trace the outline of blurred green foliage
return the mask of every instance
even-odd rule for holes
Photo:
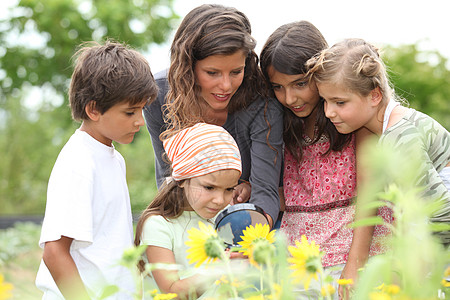
[[[397,94],[408,101],[411,107],[429,115],[435,119],[440,123],[448,130],[450,129],[450,71],[448,67],[450,62],[438,52],[434,51],[420,51],[418,43],[410,45],[404,45],[398,48],[387,47],[383,58],[388,67],[390,78]]]
[[[70,136],[79,125],[72,120],[68,103],[67,91],[72,71],[71,58],[80,43],[93,40],[101,42],[109,38],[124,43],[142,52],[147,51],[152,44],[162,44],[173,29],[179,17],[173,12],[173,0],[22,0],[9,11],[8,18],[0,21],[0,149],[3,157],[0,161],[0,214],[44,214],[47,181],[54,163],[59,152]],[[127,160],[128,180],[133,211],[140,211],[153,197],[156,187],[154,180],[153,155],[149,136],[144,127],[131,145],[117,147]]]

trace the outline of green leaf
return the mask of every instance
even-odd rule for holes
[[[115,294],[120,290],[118,286],[114,285],[109,285],[104,288],[101,295],[99,299],[104,299],[111,296]]]
[[[375,216],[373,217],[365,218],[354,222],[348,225],[351,229],[352,228],[363,226],[369,226],[380,225],[384,224],[384,223],[383,219],[379,216]]]

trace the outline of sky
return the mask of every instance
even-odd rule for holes
[[[379,0],[375,1],[357,0],[276,0],[271,1],[261,0],[218,0],[210,2],[197,0],[175,0],[174,10],[182,18],[192,9],[204,3],[215,3],[234,7],[246,14],[252,24],[252,34],[257,42],[256,52],[259,54],[268,36],[277,28],[285,23],[302,20],[306,20],[312,23],[322,32],[330,46],[335,43],[345,38],[362,38],[382,48],[386,44],[396,46],[407,44],[419,43],[419,50],[436,50],[450,60],[450,40],[449,36],[450,26],[450,2],[446,0],[408,0]],[[146,55],[154,72],[158,71],[167,67],[169,62],[169,48],[172,37],[170,37],[167,44],[151,48],[150,52]]]

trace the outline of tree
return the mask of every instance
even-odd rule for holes
[[[448,130],[450,129],[450,71],[447,66],[449,61],[439,53],[435,51],[418,51],[418,45],[413,44],[411,45],[405,45],[398,48],[387,47],[385,53],[384,58],[388,67],[390,78],[395,88],[397,94],[404,98],[409,102],[411,107],[427,114],[434,118]]]
[[[152,44],[162,44],[173,29],[174,22],[178,17],[172,9],[173,0],[22,0],[10,11],[8,20],[0,20],[0,150],[3,156],[0,162],[0,204],[2,213],[42,213],[45,206],[46,188],[51,169],[61,148],[79,124],[72,121],[68,104],[67,91],[72,71],[71,57],[82,42],[95,40],[100,42],[109,39],[125,43],[141,52],[147,51]],[[146,182],[150,186],[154,186],[150,138],[144,136],[146,144],[145,148],[147,153],[136,152],[147,156],[126,160],[132,164],[148,166],[146,170],[138,168],[143,173],[137,174],[138,180]],[[39,101],[35,101],[32,92],[39,89]],[[146,204],[151,199],[151,195],[143,200]],[[135,144],[144,143],[136,140]]]

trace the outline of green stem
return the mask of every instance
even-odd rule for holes
[[[238,294],[235,287],[233,286],[234,282],[234,275],[232,272],[230,265],[230,260],[229,258],[223,250],[223,246],[220,242],[216,240],[215,243],[216,247],[220,248],[221,250],[221,260],[225,263],[229,279],[230,279],[230,286],[232,291],[233,297],[237,299],[238,298]]]

